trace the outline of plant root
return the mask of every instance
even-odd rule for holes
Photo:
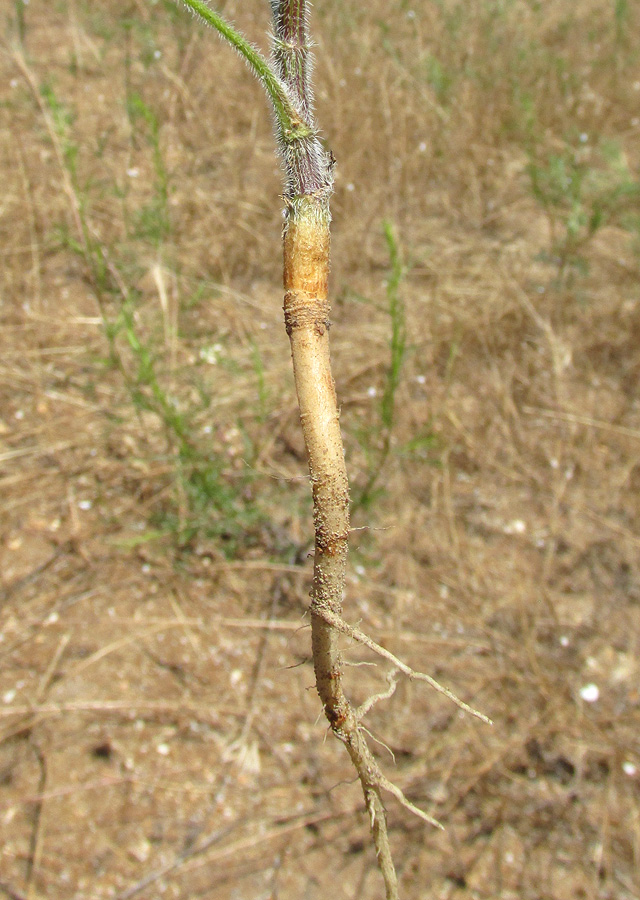
[[[424,681],[437,691],[445,696],[461,709],[489,725],[493,725],[493,721],[484,714],[467,704],[451,691],[427,674],[414,670],[385,648],[378,644],[357,628],[348,624],[343,618],[321,604],[312,604],[312,612],[321,618],[331,627],[360,643],[391,663],[411,680],[417,680]],[[362,718],[378,701],[391,696],[395,689],[395,685],[392,690],[371,697],[358,710],[358,717]]]

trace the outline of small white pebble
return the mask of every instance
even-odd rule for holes
[[[600,692],[598,686],[592,682],[583,686],[580,690],[580,696],[585,702],[592,703],[596,702],[600,696]]]
[[[151,568],[150,564],[146,563],[144,564],[143,564],[141,568],[142,572],[146,574],[150,572]]]
[[[133,178],[137,178],[139,175],[139,169],[136,167],[132,167],[127,169],[127,173],[128,177]]]
[[[237,686],[242,679],[243,675],[242,670],[238,669],[234,669],[230,675],[230,679],[232,686]]]
[[[417,375],[415,379],[418,384],[423,385],[426,383],[426,376],[422,374],[418,375]]]
[[[367,395],[372,398],[376,397],[377,395],[377,391],[376,387],[372,386],[367,389]]]
[[[20,420],[24,419],[25,414],[23,410],[17,410],[14,415],[15,420]]]
[[[365,567],[359,564],[355,566],[355,570],[356,574],[360,576],[364,576],[366,573]]]
[[[17,87],[19,82],[18,79],[14,78],[10,80],[10,86],[11,88],[15,88]]]
[[[92,507],[92,501],[87,499],[88,500],[82,500],[78,502],[78,507],[80,510],[87,511],[91,509]]]
[[[420,153],[425,153],[427,149],[427,143],[423,141],[419,143],[418,149]]]
[[[157,746],[157,750],[158,754],[165,756],[169,754],[170,750],[169,745],[165,743],[162,743]]]
[[[517,519],[507,524],[504,528],[504,532],[507,534],[521,534],[525,533],[526,529],[526,523],[522,520]]]
[[[160,59],[162,55],[161,51],[158,49],[156,49],[153,54],[154,58],[156,59]]]
[[[18,810],[16,806],[10,806],[5,812],[2,818],[3,824],[8,825],[13,821]]]
[[[563,635],[559,638],[560,646],[565,647],[569,646],[570,640],[569,642],[569,638],[565,635]]]
[[[588,134],[586,133],[581,133],[579,139],[581,143],[587,143],[588,141]]]
[[[355,189],[355,185],[351,182],[346,185],[346,190],[349,192],[353,192]]]
[[[622,769],[624,774],[630,777],[634,777],[637,773],[637,768],[635,764],[628,760],[622,763]]]
[[[52,624],[56,624],[59,620],[59,616],[58,612],[54,611],[45,619],[45,624],[49,625]]]
[[[6,692],[3,696],[3,702],[6,704],[11,704],[15,698],[17,693],[15,689],[11,689]]]

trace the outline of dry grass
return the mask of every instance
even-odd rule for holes
[[[264,101],[240,62],[169,3],[69,3],[46,12],[29,3],[21,50],[11,3],[0,63],[1,275],[0,448],[2,600],[0,658],[0,895],[29,898],[368,898],[381,896],[361,803],[345,757],[324,735],[312,681],[304,613],[310,575],[310,506],[281,309],[279,180]],[[381,480],[386,491],[356,517],[346,615],[415,667],[428,671],[495,719],[490,730],[419,684],[405,684],[371,716],[373,733],[394,750],[398,785],[447,826],[442,835],[390,805],[391,832],[405,899],[631,900],[640,896],[640,527],[640,330],[638,173],[640,165],[640,14],[632,3],[511,2],[358,4],[317,1],[317,113],[339,161],[334,213],[333,351],[353,488],[363,487],[382,438],[378,406],[389,361],[390,323],[383,289],[389,263],[380,222],[393,222],[409,270],[402,284],[409,345],[397,394],[393,448]],[[258,38],[264,32],[268,3],[225,3],[237,23]],[[384,684],[381,669],[357,667],[351,680],[356,701]],[[607,196],[603,221],[589,234],[588,221],[611,180],[629,189]],[[528,165],[541,173],[547,198],[534,196]],[[145,351],[167,407],[155,405]],[[222,491],[207,494],[198,478],[204,471]],[[102,317],[121,326],[109,345]],[[587,685],[598,685],[596,703],[580,695]],[[566,193],[549,199],[552,174]],[[129,302],[128,327],[117,317]]]

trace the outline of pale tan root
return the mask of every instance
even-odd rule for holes
[[[381,792],[382,775],[359,727],[357,718],[343,691],[342,682],[343,663],[339,648],[340,631],[314,612],[316,606],[327,609],[341,621],[349,528],[349,492],[335,388],[331,371],[329,348],[327,287],[329,256],[329,216],[326,198],[305,197],[289,209],[284,235],[284,302],[285,322],[291,344],[294,375],[313,491],[315,538],[314,571],[311,614],[313,655],[317,689],[333,733],[345,744],[361,782],[379,866],[385,883],[386,900],[398,900],[397,879],[392,859]]]
[[[336,395],[330,366],[327,288],[329,251],[329,217],[326,197],[305,196],[290,205],[284,234],[284,302],[285,322],[291,344],[294,375],[313,491],[315,536],[314,573],[311,597],[312,648],[317,689],[333,733],[345,745],[361,782],[379,865],[383,876],[387,900],[398,900],[398,886],[390,849],[382,791],[388,791],[407,809],[435,827],[443,828],[439,822],[409,801],[398,787],[386,778],[368,746],[361,720],[376,703],[391,696],[395,689],[397,671],[403,672],[407,677],[425,681],[468,713],[488,722],[487,717],[473,709],[429,676],[415,671],[343,620],[342,607],[349,531],[349,491]],[[342,682],[344,665],[339,648],[341,634],[348,635],[391,662],[397,670],[389,674],[389,689],[370,698],[355,711],[345,696]]]

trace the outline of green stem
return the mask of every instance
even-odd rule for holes
[[[307,0],[277,0],[272,6],[274,26],[274,36],[273,59],[278,73],[303,111],[308,122],[313,125],[311,119],[310,46],[307,23]]]
[[[262,53],[255,47],[220,14],[212,9],[202,0],[182,0],[187,7],[219,32],[244,58],[254,73],[262,83],[273,105],[280,130],[285,141],[289,141],[309,137],[314,133],[294,103],[285,85],[275,73]]]
[[[271,0],[274,27],[272,60],[276,72],[300,111],[310,131],[309,137],[288,139],[286,135],[278,135],[287,181],[285,195],[288,207],[304,197],[323,196],[327,203],[332,190],[332,157],[326,152],[319,139],[312,111],[311,60],[307,21],[308,15],[308,0]]]

